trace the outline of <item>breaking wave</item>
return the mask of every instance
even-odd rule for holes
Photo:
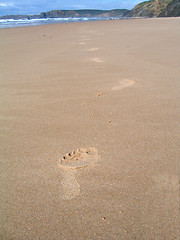
[[[84,17],[80,17],[78,18],[49,18],[31,19],[1,19],[0,22],[0,28],[6,28],[17,27],[28,26],[39,25],[50,24],[57,23],[74,22],[92,21],[99,20],[107,20],[111,18],[96,18],[90,17],[92,18]]]

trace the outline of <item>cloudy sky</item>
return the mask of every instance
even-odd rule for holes
[[[15,14],[34,14],[55,9],[57,10],[68,9],[120,9],[124,8],[129,9],[133,8],[137,3],[144,2],[141,0],[0,0],[0,15]]]

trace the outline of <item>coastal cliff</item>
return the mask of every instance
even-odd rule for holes
[[[159,16],[162,17],[168,17],[166,16],[171,17],[176,17],[180,16],[180,0],[174,0],[172,1],[171,1],[161,13]]]
[[[137,5],[128,13],[127,12],[127,17],[160,17],[164,16],[169,17],[176,16],[174,17],[180,16],[180,0],[151,0],[149,1],[143,2]]]

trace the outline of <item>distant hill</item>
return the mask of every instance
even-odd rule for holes
[[[123,9],[104,10],[103,10],[83,9],[85,10],[54,10],[47,12],[43,12],[37,15],[8,15],[0,17],[0,19],[29,19],[48,18],[66,18],[73,17],[71,18],[78,17],[125,17],[130,11],[131,10]]]
[[[44,12],[40,14],[40,17],[50,18],[53,17],[89,17],[122,17],[126,15],[126,14],[130,11],[126,9],[122,9],[106,10],[99,10],[85,9],[83,10],[53,10],[48,12]]]

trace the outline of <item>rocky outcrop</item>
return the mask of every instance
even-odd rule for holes
[[[143,2],[135,6],[127,15],[129,17],[155,17],[159,16],[162,12],[172,0],[153,0],[149,1]]]
[[[173,0],[173,1],[169,3],[166,7],[161,13],[159,16],[160,17],[176,17],[180,16],[180,0]]]

